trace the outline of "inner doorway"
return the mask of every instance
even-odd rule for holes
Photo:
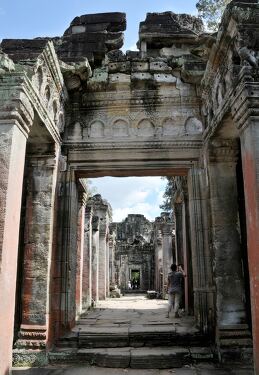
[[[140,289],[141,282],[140,277],[140,270],[131,270],[131,280],[130,278],[132,287],[133,290]]]
[[[93,193],[86,205],[85,227],[95,229],[92,235],[87,234],[86,239],[90,250],[95,254],[97,247],[99,252],[99,267],[96,263],[97,256],[92,255],[94,266],[92,270],[92,279],[85,283],[89,290],[98,286],[101,291],[99,295],[94,291],[83,300],[88,301],[93,299],[97,302],[109,297],[109,287],[118,288],[122,294],[132,291],[144,292],[151,291],[157,293],[158,298],[167,299],[167,277],[172,263],[181,263],[187,275],[184,294],[187,299],[184,314],[193,314],[193,303],[192,268],[191,251],[189,237],[189,214],[185,204],[178,198],[177,203],[177,221],[181,215],[185,217],[181,220],[180,236],[176,238],[175,222],[176,208],[170,207],[169,211],[163,212],[164,195],[168,181],[160,176],[141,176],[132,177],[124,176],[93,178],[88,179],[88,186]],[[182,186],[177,180],[177,188],[179,192]],[[98,267],[101,275],[99,279],[96,271]],[[187,177],[177,176],[178,180]],[[99,229],[102,237],[98,239]],[[105,271],[108,262],[109,270]],[[85,276],[85,271],[83,271],[83,279]],[[83,310],[88,306],[83,305]],[[102,249],[105,243],[106,249]]]

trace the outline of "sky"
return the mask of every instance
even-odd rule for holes
[[[127,16],[127,30],[125,34],[125,50],[134,48],[138,38],[138,28],[139,22],[143,21],[147,12],[161,12],[170,10],[176,13],[185,13],[196,14],[196,10],[195,5],[197,1],[193,0],[96,0],[0,0],[0,39],[9,38],[32,38],[42,36],[61,36],[68,27],[73,18],[82,14],[95,13],[111,12],[115,11],[120,12],[125,12]]]
[[[139,22],[144,20],[147,12],[155,12],[172,11],[176,13],[187,13],[196,15],[195,0],[109,0],[0,0],[0,40],[6,38],[30,38],[48,36],[61,36],[68,27],[74,17],[84,14],[110,12],[125,12],[127,16],[127,29],[125,33],[125,39],[124,50],[135,49],[138,38],[138,32]],[[110,202],[113,208],[113,221],[121,221],[130,213],[136,213],[144,214],[150,221],[160,214],[159,204],[161,204],[166,182],[159,177],[140,177],[118,178],[106,177],[93,180],[92,186],[95,186],[95,190]]]
[[[149,176],[151,177],[127,177],[121,178],[111,177],[107,177],[91,179],[90,186],[94,193],[99,193],[111,204],[113,213],[113,222],[119,222],[125,219],[128,214],[143,214],[148,219],[152,221],[158,216],[160,215],[161,210],[159,206],[162,202],[166,184],[166,180],[159,177]]]

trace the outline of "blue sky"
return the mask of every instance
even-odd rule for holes
[[[69,25],[73,18],[82,14],[93,13],[112,12],[114,11],[125,12],[127,16],[127,30],[125,34],[125,42],[124,49],[134,49],[138,38],[138,32],[139,22],[144,20],[147,12],[161,12],[170,10],[176,13],[185,13],[196,14],[195,1],[191,0],[178,1],[170,0],[58,0],[0,0],[0,39],[9,38],[30,38],[48,36],[61,36]],[[104,198],[108,199],[113,208],[113,217],[114,221],[118,221],[122,220],[130,213],[137,213],[144,214],[148,219],[152,220],[160,214],[159,204],[161,204],[166,182],[159,177],[145,177],[115,178],[107,177],[93,180],[92,186],[95,186],[97,191],[102,194]]]
[[[0,0],[0,39],[7,38],[33,38],[39,36],[61,36],[72,20],[76,16],[89,13],[120,11],[126,13],[128,26],[125,35],[125,49],[129,49],[135,45],[138,37],[138,26],[140,21],[144,20],[147,12],[160,12],[170,10],[176,13],[187,13],[196,14],[195,1],[191,0],[178,1],[172,0],[76,0]]]
[[[159,207],[163,200],[163,194],[165,190],[166,180],[159,177],[150,176],[152,177],[134,177],[118,178],[108,177],[92,179],[90,185],[95,191],[101,194],[103,198],[107,199],[112,206],[113,212],[113,221],[118,222],[124,219],[129,214],[143,214],[147,219],[151,220],[160,215],[161,210]]]

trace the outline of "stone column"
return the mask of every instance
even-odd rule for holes
[[[185,311],[192,315],[193,312],[193,286],[192,263],[192,259],[190,247],[189,225],[190,221],[189,219],[188,200],[188,194],[187,190],[184,190],[184,195],[182,207],[183,212],[182,216],[183,220],[183,258],[184,270],[186,274],[185,281]]]
[[[109,283],[110,285],[114,285],[116,283],[115,276],[115,253],[116,235],[115,233],[116,229],[116,224],[111,224],[110,226],[109,245]]]
[[[60,226],[59,230],[61,235],[59,250],[61,276],[60,311],[61,326],[66,331],[75,325],[76,309],[75,299],[76,291],[76,260],[78,212],[78,188],[76,182],[74,171],[69,169],[63,173],[62,190],[61,200],[62,199],[59,215],[59,222]]]
[[[82,312],[83,288],[83,275],[84,255],[84,251],[85,247],[84,243],[85,235],[84,237],[85,221],[85,207],[87,198],[87,194],[83,188],[81,188],[78,196],[79,198],[79,210],[78,215],[77,238],[77,254],[76,277],[76,314],[78,318]]]
[[[20,337],[16,343],[17,349],[34,350],[45,349],[48,341],[49,332],[50,298],[50,271],[52,256],[54,215],[54,206],[57,182],[58,148],[53,154],[49,151],[50,146],[46,144],[46,151],[38,155],[32,154],[28,156],[27,194],[26,201],[25,227],[24,234],[24,261],[23,274],[22,297],[22,322],[19,335]],[[44,358],[44,350],[42,353],[42,361]],[[40,356],[40,352],[34,355]],[[56,148],[54,145],[50,147]]]
[[[83,263],[83,267],[82,290],[82,307],[84,311],[91,306],[92,300],[92,238],[93,234],[92,229],[92,222],[93,210],[91,206],[87,205],[85,211],[85,221],[84,236]]]
[[[95,302],[98,302],[99,298],[99,217],[97,216],[93,216],[92,225],[92,297]]]
[[[17,264],[19,233],[20,215],[22,191],[24,168],[26,142],[27,134],[16,120],[1,120],[1,109],[0,112],[0,173],[1,177],[0,192],[0,302],[0,365],[0,374],[8,374],[11,367],[12,359],[12,347],[14,320]]]
[[[259,373],[259,116],[248,119],[241,134],[241,146],[243,170],[246,213],[247,241],[250,282],[251,300],[252,324],[253,330],[253,342],[254,358],[255,374]]]
[[[110,252],[109,241],[110,237],[109,226],[107,227],[106,242],[106,297],[110,296],[109,295],[110,289]]]
[[[167,222],[165,221],[161,226],[163,250],[163,279],[164,295],[166,291],[165,288],[166,283],[167,285],[167,278],[168,274],[170,271],[170,267],[173,262],[172,245],[172,232],[173,226],[171,222]]]
[[[214,270],[216,286],[216,317],[219,337],[221,329],[225,329],[229,326],[235,325],[235,330],[238,330],[238,325],[246,322],[244,282],[242,268],[241,243],[239,225],[236,167],[238,148],[234,142],[230,140],[214,140],[210,146],[208,172],[210,187],[210,196],[212,235],[213,257]]]
[[[24,74],[15,73],[15,74],[10,73],[15,67],[13,61],[6,55],[1,52],[0,61],[0,174],[1,178],[0,189],[0,317],[0,373],[6,375],[11,370],[12,360],[13,331],[14,323],[16,282],[20,219],[25,157],[26,143],[27,138],[34,119],[34,111],[28,96],[28,91],[25,92],[26,82],[24,82]]]
[[[162,233],[160,228],[159,219],[161,218],[156,218],[154,228],[155,237],[154,235],[155,251],[155,266],[154,264],[155,272],[155,290],[160,293],[164,292],[163,291],[163,285],[161,285],[161,272],[163,275],[163,248]]]
[[[182,218],[183,212],[183,206],[182,201],[178,201],[174,203],[173,208],[174,215],[175,219],[175,245],[176,249],[175,254],[175,263],[178,264],[183,264],[183,216]]]
[[[89,204],[93,206],[94,211],[94,215],[98,217],[99,221],[98,228],[98,232],[99,236],[98,241],[98,260],[97,264],[98,270],[97,269],[98,279],[98,299],[105,299],[107,295],[107,282],[109,262],[108,251],[109,251],[108,244],[109,226],[110,210],[110,206],[106,200],[103,200],[100,194],[96,194],[89,200]],[[96,234],[95,236],[97,241]]]
[[[106,286],[107,278],[107,251],[108,253],[107,244],[107,226],[106,222],[102,222],[106,219],[103,217],[99,219],[102,220],[99,229],[99,264],[98,262],[99,270],[98,274],[99,276],[99,299],[103,301],[106,297],[107,290]]]
[[[194,303],[194,312],[198,326],[204,333],[208,333],[213,327],[214,319],[213,315],[214,309],[214,292],[212,278],[211,256],[209,251],[208,242],[208,229],[207,206],[208,203],[206,195],[207,190],[204,170],[195,165],[188,171],[188,182],[189,204],[190,219],[192,259],[193,271]]]

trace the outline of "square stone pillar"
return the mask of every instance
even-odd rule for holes
[[[209,147],[209,157],[208,172],[210,187],[210,197],[213,255],[213,260],[216,289],[216,308],[217,330],[219,336],[221,335],[221,331],[230,326],[235,326],[235,331],[238,330],[238,325],[246,323],[245,298],[244,280],[242,267],[241,244],[239,225],[239,218],[237,188],[236,166],[238,151],[238,147],[234,141],[230,140],[214,140]]]
[[[99,270],[98,274],[99,278],[99,299],[103,301],[106,297],[107,291],[106,285],[107,281],[107,257],[108,253],[107,240],[107,234],[108,236],[107,228],[108,230],[107,224],[102,222],[99,228],[99,264],[98,262]],[[100,220],[104,220],[104,218],[100,218]]]
[[[16,120],[0,120],[0,173],[1,177],[0,192],[0,317],[0,374],[7,375],[11,369],[14,319],[17,264],[19,233],[21,203],[25,157],[26,141],[27,135]]]
[[[205,171],[197,166],[194,165],[188,172],[188,186],[189,202],[190,224],[191,250],[192,254],[193,276],[194,302],[194,312],[197,324],[204,333],[212,332],[214,324],[214,291],[212,279],[212,261],[208,243],[208,239],[207,194],[207,188],[205,175]]]
[[[60,234],[59,243],[59,249],[58,260],[59,264],[61,289],[57,291],[56,296],[58,308],[60,312],[59,324],[61,329],[61,334],[72,328],[75,324],[76,310],[76,273],[77,259],[76,255],[77,249],[77,242],[78,210],[78,187],[76,181],[75,175],[73,170],[68,169],[62,173],[62,180],[60,188],[60,206],[58,214],[59,234]]]
[[[92,297],[95,302],[99,302],[99,217],[97,216],[93,216],[92,223]]]
[[[44,362],[44,353],[48,343],[49,336],[50,294],[50,272],[52,256],[54,213],[54,206],[56,190],[58,157],[59,152],[58,147],[52,155],[49,151],[38,155],[28,156],[28,172],[26,180],[27,184],[26,209],[25,218],[24,243],[24,260],[22,294],[22,323],[20,329],[19,338],[16,344],[16,348],[22,351],[16,350],[14,356],[16,359],[20,356],[28,357],[31,364],[32,358],[35,358],[35,365]],[[42,354],[39,350],[43,350]]]
[[[252,327],[253,333],[253,341],[254,359],[255,373],[259,374],[259,117],[255,117],[248,120],[241,134],[241,148],[243,169],[246,215],[247,237],[247,243],[251,296]]]
[[[77,256],[76,279],[76,314],[78,318],[82,312],[83,292],[83,282],[84,260],[84,251],[85,247],[84,242],[85,238],[84,234],[85,228],[85,207],[87,198],[87,194],[82,187],[79,193],[78,198],[79,196],[79,205],[77,235]]]
[[[99,223],[100,221],[98,216],[93,216],[93,228],[92,249],[92,297],[95,302],[99,302]]]
[[[96,230],[93,229],[93,275],[94,279],[97,273],[98,281],[96,285],[98,285],[97,289],[98,299],[105,299],[107,295],[108,290],[109,266],[109,249],[108,245],[109,227],[111,212],[111,208],[107,201],[103,199],[99,193],[89,199],[88,204],[93,207],[94,216],[98,219],[98,229],[96,226]],[[93,297],[96,293],[93,290]],[[98,269],[94,270],[96,266]],[[98,239],[97,236],[97,230],[98,232]]]
[[[92,207],[87,205],[85,211],[85,218],[84,239],[83,262],[83,268],[82,291],[82,305],[84,311],[91,306],[92,302],[92,235],[93,237],[92,222],[93,211]]]
[[[156,218],[154,229],[155,234],[154,239],[155,237],[155,266],[154,264],[155,270],[155,290],[160,293],[163,293],[163,282],[162,284],[161,279],[163,276],[163,248],[162,233],[159,227],[159,224],[157,224],[157,219],[159,218]]]
[[[182,264],[184,263],[183,244],[183,202],[175,202],[173,208],[174,215],[175,219],[175,259],[176,264]]]
[[[172,235],[173,225],[171,222],[167,222],[165,221],[161,226],[162,237],[163,257],[163,281],[164,293],[163,292],[164,297],[166,293],[166,289],[168,273],[170,272],[170,267],[173,262],[172,241]]]
[[[116,224],[111,224],[110,226],[109,245],[109,286],[112,285],[114,286],[116,282],[115,273],[115,254],[116,236]]]

